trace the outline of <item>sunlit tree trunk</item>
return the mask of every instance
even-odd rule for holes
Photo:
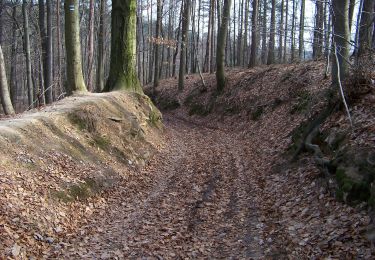
[[[1,45],[0,46],[0,87],[1,101],[4,112],[6,115],[10,115],[15,113],[14,109],[13,108],[10,96],[8,85],[6,74],[5,63]]]
[[[111,47],[111,56],[109,77],[105,89],[106,91],[119,90],[125,90],[143,93],[136,71],[136,24],[137,0],[112,0],[112,19],[111,26],[112,30]]]
[[[67,88],[69,92],[83,92],[87,91],[85,83],[83,77],[82,66],[81,47],[80,43],[79,20],[79,9],[78,0],[65,0],[64,9],[65,7],[65,35],[66,55],[67,77]]]
[[[100,3],[100,15],[99,20],[100,18],[99,25],[98,41],[97,52],[98,50],[97,61],[97,71],[96,90],[97,92],[101,92],[104,88],[104,80],[105,82],[104,75],[104,69],[105,49],[105,45],[104,41],[105,35],[105,20],[106,4],[106,0],[101,0]]]

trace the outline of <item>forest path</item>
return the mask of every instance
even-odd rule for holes
[[[61,257],[70,258],[80,258],[159,259],[199,258],[222,259],[255,259],[263,257],[261,213],[257,206],[261,198],[263,181],[261,175],[257,174],[254,157],[248,154],[252,147],[247,147],[231,133],[198,125],[167,115],[165,119],[166,131],[166,146],[141,173],[135,174],[110,193],[106,199],[106,207],[92,213],[80,230],[70,237],[66,248],[61,249]]]

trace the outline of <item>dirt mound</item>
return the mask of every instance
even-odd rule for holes
[[[106,203],[99,195],[110,190],[146,164],[157,150],[162,142],[161,135],[162,126],[160,113],[145,95],[116,92],[108,94],[90,94],[68,98],[38,112],[34,111],[21,115],[14,119],[0,121],[0,144],[1,148],[0,175],[0,259],[8,256],[19,257],[27,255],[40,256],[47,252],[60,236],[69,236],[77,227],[77,223],[81,222],[96,209],[105,207]]]

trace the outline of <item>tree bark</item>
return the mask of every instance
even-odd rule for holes
[[[111,26],[112,30],[111,49],[111,56],[109,77],[105,89],[106,91],[119,90],[124,90],[143,93],[136,71],[136,24],[137,0],[112,0],[112,19]]]
[[[256,66],[257,62],[258,54],[257,50],[258,36],[259,38],[258,29],[258,20],[259,12],[258,14],[259,8],[259,0],[253,0],[252,5],[252,32],[251,49],[249,65],[249,68]]]
[[[154,46],[155,44],[154,51],[155,49],[154,56],[154,74],[153,91],[155,94],[157,88],[159,84],[159,67],[160,69],[159,59],[160,53],[159,55],[160,44],[159,39],[161,34],[162,20],[163,4],[164,0],[157,0],[157,17],[156,26],[155,39]]]
[[[282,62],[283,52],[283,40],[284,22],[284,0],[281,1],[280,10],[280,18],[279,35],[279,43],[278,56],[278,60],[280,64]]]
[[[261,56],[262,64],[266,64],[267,60],[267,0],[264,0],[263,3],[263,7],[262,26],[263,29],[262,32],[262,52]]]
[[[79,20],[79,0],[65,0],[64,9],[65,7],[65,37],[66,53],[67,75],[67,88],[70,93],[75,92],[86,92],[87,90],[83,77],[82,66],[81,47],[80,43]]]
[[[304,36],[305,18],[305,0],[302,0],[301,3],[300,23],[299,38],[299,58],[301,62],[304,58]]]
[[[372,47],[373,28],[374,16],[374,6],[375,0],[364,0],[363,3],[363,9],[361,17],[359,33],[359,42],[358,57],[359,57]]]
[[[46,101],[47,104],[51,104],[53,101],[53,48],[52,21],[52,0],[46,0],[47,18],[47,30],[45,42],[46,46],[45,61],[44,74],[45,72],[45,85],[46,91],[45,95]]]
[[[105,49],[105,45],[104,41],[105,37],[105,22],[106,4],[106,0],[101,0],[100,3],[99,29],[98,38],[98,43],[97,50],[98,48],[97,65],[97,71],[96,90],[97,92],[101,92],[104,88],[104,69]]]
[[[15,113],[11,100],[6,75],[5,63],[1,45],[0,46],[0,90],[2,106],[5,114],[7,115],[11,115]]]
[[[88,48],[87,55],[88,53],[87,62],[87,87],[89,91],[93,91],[94,89],[93,83],[94,59],[94,31],[95,13],[95,9],[94,0],[90,0],[89,22],[88,43],[87,50]]]
[[[184,83],[186,68],[186,49],[188,42],[187,43],[188,36],[188,32],[190,16],[190,1],[192,0],[185,0],[184,3],[184,10],[182,20],[182,36],[181,43],[180,62],[179,75],[178,88],[181,92],[184,88]]]
[[[31,61],[30,48],[30,38],[29,27],[28,6],[27,0],[23,0],[22,9],[23,16],[24,42],[24,51],[26,58],[26,79],[28,98],[28,104],[30,108],[32,106],[34,102],[34,97],[33,99],[34,93],[32,79]]]
[[[339,78],[342,82],[347,77],[349,69],[349,63],[348,65],[349,55],[349,41],[350,37],[349,26],[349,0],[332,0],[332,5],[333,13],[332,17],[333,21],[333,35],[334,33],[333,41],[333,45],[334,51],[337,56],[338,64],[336,58],[332,59],[332,83],[335,87],[339,85]]]
[[[227,41],[228,25],[230,17],[231,0],[224,0],[223,12],[221,24],[218,35],[217,48],[216,73],[217,87],[217,91],[220,93],[224,90],[226,83],[225,73],[224,69],[225,65],[225,45]]]
[[[270,65],[274,63],[275,61],[275,34],[276,16],[276,0],[272,0],[271,15],[270,34],[269,45],[268,52],[267,65]]]

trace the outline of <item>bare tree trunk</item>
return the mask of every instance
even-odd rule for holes
[[[46,94],[45,92],[46,103],[49,104],[53,102],[53,47],[52,20],[52,0],[46,0],[47,14],[47,32],[45,42],[46,46],[45,67],[44,66],[45,74],[45,80]]]
[[[28,104],[30,108],[32,106],[34,101],[33,97],[34,93],[32,81],[31,59],[30,50],[30,41],[29,37],[30,37],[29,29],[29,25],[28,10],[27,11],[28,5],[27,0],[23,0],[22,8],[23,16],[24,37],[24,50],[26,58],[26,79],[28,98]]]
[[[112,33],[111,44],[111,60],[109,77],[105,89],[106,91],[119,90],[124,90],[143,93],[136,71],[136,24],[137,2],[136,0],[112,0],[112,16],[111,29]]]
[[[323,30],[323,12],[324,14],[323,2],[319,0],[320,1],[316,0],[316,7],[315,26],[314,30],[313,49],[313,59],[317,59],[321,58],[322,53],[323,37],[322,28]]]
[[[221,24],[218,35],[217,48],[217,59],[216,63],[217,67],[216,72],[217,87],[217,91],[220,93],[222,92],[226,85],[225,70],[224,71],[225,61],[225,45],[227,41],[228,24],[229,22],[230,16],[231,0],[224,0],[223,13]]]
[[[258,27],[258,22],[259,0],[253,0],[252,5],[252,30],[251,51],[250,56],[249,67],[253,67],[256,66],[257,62],[257,58],[258,54],[257,50],[258,36],[259,38]]]
[[[182,20],[182,32],[181,47],[180,60],[179,77],[179,81],[178,88],[181,92],[184,88],[184,84],[186,65],[186,50],[188,42],[187,43],[188,36],[188,32],[190,16],[190,1],[192,0],[184,0],[184,10]]]
[[[362,13],[361,18],[359,33],[359,42],[358,57],[359,57],[372,47],[373,29],[374,15],[374,6],[375,0],[364,0],[363,3],[363,9]]]
[[[94,0],[90,0],[89,23],[88,41],[88,45],[87,50],[88,50],[87,55],[88,53],[87,62],[87,87],[90,92],[94,91],[93,80],[93,76],[94,70],[93,72],[94,66],[94,29],[95,13],[95,9]]]
[[[349,27],[349,0],[332,0],[332,4],[333,14],[332,16],[333,20],[333,35],[334,33],[333,41],[333,45],[334,49],[337,59],[332,59],[332,84],[335,86],[339,86],[339,80],[343,81],[347,77],[349,70],[349,66],[348,62],[349,58],[349,40],[350,36]]]
[[[244,58],[242,64],[243,68],[247,63],[249,58],[248,51],[248,39],[249,15],[249,7],[250,1],[245,0],[245,9],[244,34],[244,55],[243,53]]]
[[[65,7],[65,41],[66,49],[67,83],[67,87],[70,92],[77,92],[75,91],[83,92],[87,91],[85,83],[83,78],[82,65],[81,48],[80,41],[79,18],[79,0],[65,0],[64,9]]]
[[[160,53],[159,55],[160,44],[159,39],[161,34],[162,20],[163,4],[164,0],[157,0],[157,14],[156,27],[154,47],[155,52],[154,57],[154,76],[153,91],[155,94],[157,88],[159,84],[159,67],[160,69],[159,59]]]
[[[211,61],[212,57],[211,55],[212,51],[211,50],[212,34],[213,34],[212,27],[213,20],[214,6],[214,0],[211,0],[210,3],[209,19],[208,26],[207,38],[206,49],[205,59],[204,66],[204,72],[209,72],[210,70]]]
[[[304,36],[305,18],[305,0],[302,0],[301,3],[300,23],[299,38],[299,58],[301,62],[304,58]]]
[[[269,49],[267,61],[267,65],[269,65],[275,63],[275,34],[276,16],[276,0],[272,0],[271,15],[270,34],[269,45]]]
[[[262,64],[266,64],[267,60],[267,0],[264,0],[263,3],[263,7],[262,26],[262,52],[261,56]]]
[[[18,93],[17,76],[17,50],[18,46],[17,41],[17,28],[16,23],[17,22],[13,22],[12,29],[12,42],[13,42],[11,50],[11,54],[12,60],[11,64],[10,77],[10,92],[12,103],[16,109],[17,107],[17,97]],[[14,21],[16,21],[17,17],[17,9],[18,5],[16,3],[12,8],[12,17]]]
[[[62,47],[61,38],[61,25],[60,21],[61,17],[61,11],[60,9],[61,5],[61,1],[59,0],[57,0],[56,10],[57,16],[57,24],[56,26],[57,30],[56,35],[57,33],[57,68],[58,66],[57,73],[57,80],[58,88],[61,95],[64,91],[63,89],[62,78],[62,73],[61,54]]]
[[[104,41],[105,37],[105,22],[106,4],[106,0],[101,0],[100,3],[99,29],[98,38],[98,43],[97,50],[98,48],[97,63],[97,71],[96,90],[97,92],[101,92],[104,88],[104,80],[105,82],[104,75],[104,71],[105,49],[105,45]]]
[[[293,0],[293,8],[292,21],[291,38],[291,62],[294,62],[295,60],[295,43],[296,19],[296,10],[297,6],[296,4],[296,0]]]
[[[280,18],[279,35],[279,43],[278,56],[278,60],[280,64],[282,62],[283,52],[283,40],[284,22],[284,0],[281,1],[280,10]]]
[[[286,63],[287,61],[287,48],[288,28],[289,30],[288,26],[289,4],[289,0],[286,0],[286,4],[285,17],[285,26],[284,35],[285,33],[284,40],[284,48],[283,63]]]
[[[11,115],[15,113],[11,100],[6,75],[5,63],[1,45],[0,46],[0,87],[1,101],[4,112],[7,115]]]

